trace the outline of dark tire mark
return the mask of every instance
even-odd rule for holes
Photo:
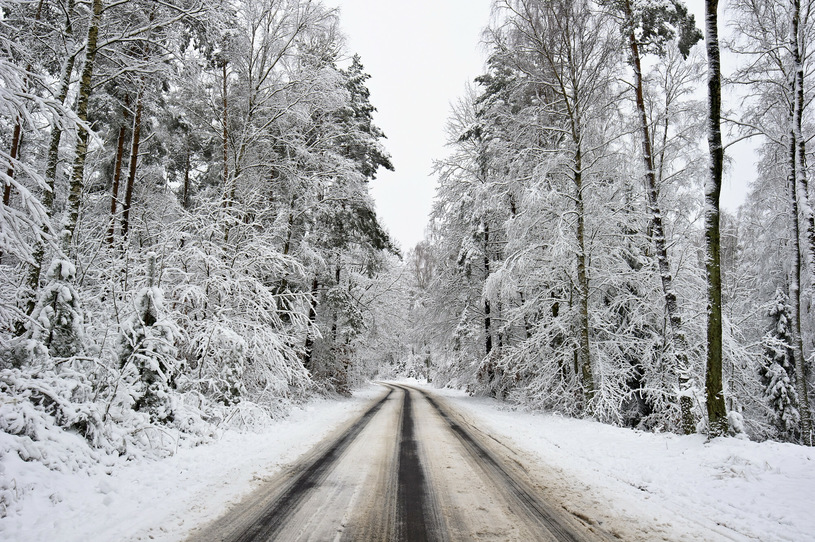
[[[477,461],[491,478],[502,484],[526,511],[529,517],[536,519],[541,526],[559,541],[566,542],[581,542],[585,537],[575,533],[573,528],[552,512],[551,508],[537,498],[526,485],[520,481],[491,453],[473,437],[470,433],[451,417],[445,409],[427,393],[419,389],[412,388],[425,398],[428,402],[445,421],[464,447]],[[592,528],[592,533],[599,538],[607,538]]]
[[[300,504],[310,490],[318,486],[321,480],[325,478],[333,465],[390,397],[394,389],[390,389],[387,394],[368,410],[314,461],[303,469],[288,485],[284,491],[260,512],[259,517],[247,528],[228,539],[234,542],[249,542],[273,540],[275,535],[284,524],[288,517]]]
[[[409,389],[398,387],[403,393],[403,398],[401,422],[401,434],[399,450],[397,504],[397,539],[403,541],[414,542],[423,542],[429,540],[434,540],[432,526],[429,520],[433,515],[428,506],[428,490],[414,434],[414,425],[411,395]]]

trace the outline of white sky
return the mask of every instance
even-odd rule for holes
[[[342,28],[348,39],[348,51],[360,54],[366,72],[372,76],[368,82],[372,104],[378,109],[373,120],[388,136],[384,144],[392,156],[396,172],[381,170],[372,186],[378,216],[392,235],[406,252],[422,239],[433,199],[436,180],[431,175],[432,161],[444,157],[445,127],[451,103],[463,95],[465,85],[483,72],[484,50],[481,44],[481,31],[488,24],[491,0],[343,0],[325,0],[326,4],[340,7]],[[742,150],[748,158],[735,161],[741,169],[727,175],[722,199],[726,207],[733,208],[741,203],[746,185],[755,175],[750,152]],[[703,28],[704,0],[686,0],[686,4],[696,16],[698,27]]]

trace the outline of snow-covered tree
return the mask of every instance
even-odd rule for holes
[[[169,392],[178,371],[178,366],[176,342],[179,334],[178,327],[169,316],[165,306],[164,293],[159,284],[156,253],[147,253],[146,283],[135,295],[133,301],[133,313],[122,324],[119,355],[120,367],[135,409],[149,414],[152,422],[167,422],[173,419],[172,401]]]
[[[46,285],[39,291],[39,298],[31,315],[31,320],[26,336],[42,343],[53,357],[69,357],[81,354],[85,347],[85,317],[79,294],[75,286],[76,276],[76,267],[71,261],[55,258],[46,274]]]
[[[764,338],[764,360],[759,370],[764,390],[764,395],[771,409],[773,422],[781,438],[795,440],[800,431],[800,414],[797,408],[798,400],[795,384],[795,365],[792,353],[791,318],[788,296],[780,288],[776,293],[775,300],[767,313],[773,325]]]

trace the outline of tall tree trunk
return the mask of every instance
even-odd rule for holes
[[[802,263],[801,234],[799,224],[799,197],[801,193],[797,186],[795,163],[796,163],[797,145],[793,130],[790,130],[790,171],[788,179],[788,193],[790,209],[791,251],[791,258],[794,265],[790,275],[789,297],[793,321],[791,326],[793,359],[795,367],[796,381],[796,388],[799,402],[798,407],[800,415],[800,426],[802,441],[809,446],[813,445],[812,421],[810,407],[808,399],[808,387],[804,368],[805,361],[801,329],[801,273]]]
[[[84,170],[88,149],[89,134],[84,124],[87,120],[88,114],[88,107],[92,91],[92,84],[93,68],[96,55],[99,30],[103,11],[103,0],[92,0],[92,15],[88,29],[87,40],[85,50],[85,62],[79,84],[76,113],[78,118],[83,124],[79,125],[78,130],[74,164],[69,189],[68,206],[64,228],[63,252],[69,253],[72,239],[77,226],[84,183]]]
[[[793,12],[791,33],[794,68],[794,102],[793,129],[795,137],[795,181],[798,203],[805,226],[806,249],[800,252],[804,254],[810,289],[815,289],[815,214],[810,204],[806,161],[806,140],[803,134],[802,123],[805,104],[804,97],[804,60],[806,56],[805,46],[806,42],[800,23],[801,15],[801,0],[793,0]],[[815,445],[811,407],[809,397],[806,365],[807,361],[801,343],[800,358],[795,360],[799,401],[799,410],[801,417],[801,433],[803,442],[810,446]],[[800,327],[802,321],[798,318],[798,336],[800,341],[801,332]],[[798,212],[794,217],[798,218]]]
[[[585,224],[583,192],[582,163],[582,154],[580,133],[576,133],[574,139],[576,146],[574,161],[574,180],[576,191],[575,197],[577,216],[577,224],[576,233],[578,246],[577,253],[577,283],[579,330],[577,355],[585,404],[584,408],[591,408],[591,403],[595,393],[595,388],[591,363],[588,302],[589,290],[588,277],[586,261]]]
[[[794,167],[798,196],[799,212],[804,221],[803,233],[806,240],[806,246],[802,251],[803,259],[809,278],[811,288],[815,287],[815,214],[809,200],[809,193],[806,162],[806,140],[803,135],[802,124],[805,105],[805,91],[804,86],[805,68],[804,63],[806,58],[804,29],[801,28],[801,0],[791,0],[790,45],[793,67],[792,73],[793,81],[792,87],[793,97],[792,129],[796,144]]]
[[[125,197],[122,209],[122,219],[121,228],[122,242],[126,244],[130,225],[129,221],[132,204],[132,198],[136,177],[140,143],[140,138],[143,103],[143,96],[145,89],[145,84],[143,80],[141,86],[138,92],[133,126],[129,168],[125,191]]]
[[[723,436],[728,430],[728,420],[724,397],[722,378],[722,301],[720,255],[720,198],[724,157],[720,125],[721,109],[721,80],[720,57],[718,37],[718,0],[706,0],[706,48],[708,63],[708,139],[710,158],[710,171],[705,190],[705,220],[707,299],[707,352],[706,375],[706,396],[709,437]]]
[[[805,156],[806,144],[803,134],[802,123],[804,108],[804,74],[805,42],[803,38],[801,24],[801,0],[791,0],[790,45],[793,66],[792,75],[792,89],[793,97],[790,132],[790,163],[789,194],[792,206],[791,215],[795,266],[790,291],[794,322],[793,331],[793,352],[799,405],[801,438],[805,445],[814,446],[814,441],[812,417],[809,399],[806,364],[801,331],[801,290],[801,269],[804,264],[812,288],[815,281],[815,219],[810,203]],[[805,247],[801,247],[801,233],[806,240]]]
[[[690,384],[689,377],[688,347],[672,282],[672,276],[666,244],[666,240],[658,198],[659,194],[653,157],[645,104],[639,48],[633,28],[629,32],[628,39],[632,62],[634,69],[636,102],[641,133],[642,156],[645,168],[646,194],[651,219],[650,226],[651,238],[655,248],[661,279],[665,307],[671,327],[674,345],[675,365],[672,369],[673,376],[677,378],[679,386],[680,426],[685,435],[695,433],[695,423],[692,412],[692,399],[689,393]],[[627,20],[633,19],[630,2],[626,0],[625,7]]]
[[[117,149],[114,168],[114,173],[112,186],[110,210],[110,221],[106,239],[108,246],[112,246],[114,241],[118,197],[124,154],[124,147],[129,117],[129,101],[126,96],[122,122],[119,131],[117,141]]]
[[[486,354],[488,357],[492,350],[491,316],[491,308],[489,299],[485,294],[484,303],[484,316],[485,344]],[[490,263],[488,251],[489,241],[489,226],[484,222],[484,255],[485,283],[489,279],[490,271]]]

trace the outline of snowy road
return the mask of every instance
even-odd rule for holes
[[[608,540],[612,538],[580,519],[581,514],[569,514],[556,502],[548,502],[545,490],[516,452],[480,431],[441,399],[419,389],[397,384],[385,384],[386,391],[358,418],[319,445],[298,464],[284,472],[213,523],[194,534],[190,541],[345,540],[536,540],[547,541]]]

